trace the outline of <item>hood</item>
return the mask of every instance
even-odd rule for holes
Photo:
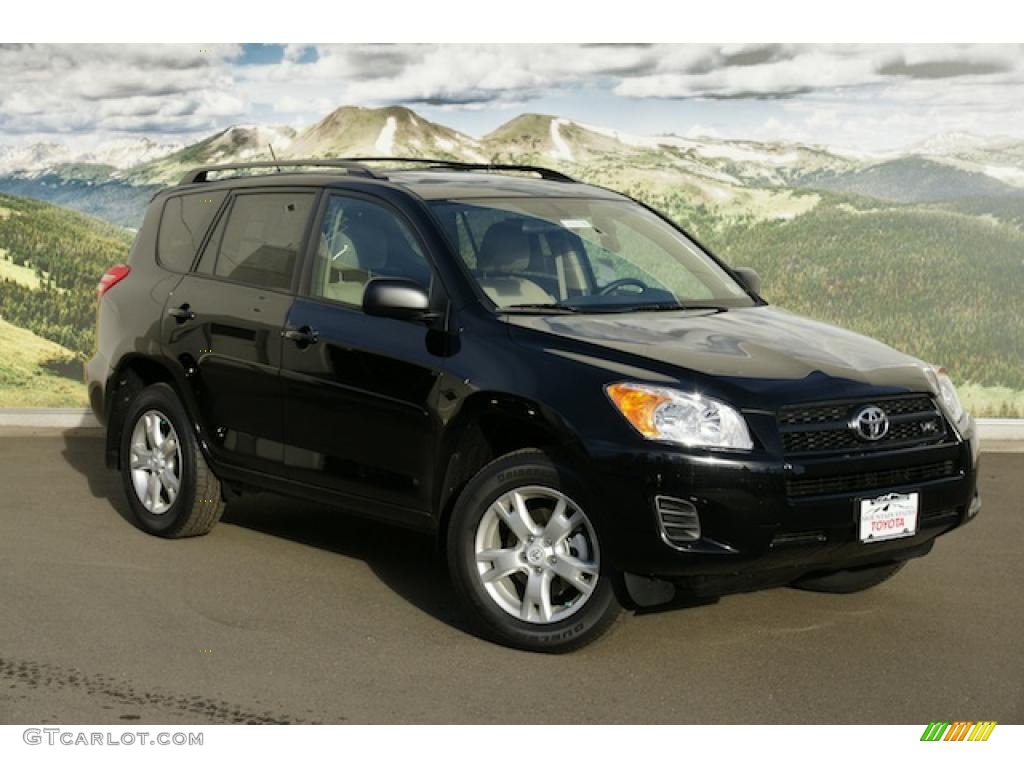
[[[836,391],[815,399],[850,396],[863,391],[932,391],[932,387],[920,361],[867,337],[767,306],[717,311],[696,310],[673,312],[641,312],[600,315],[508,315],[514,338],[526,338],[531,330],[606,349],[635,358],[628,364],[635,370],[638,357],[655,362],[654,370],[663,371],[663,364],[724,381],[730,386],[763,393],[772,388],[790,393],[795,383],[813,379],[816,392],[821,396],[823,381],[834,380]],[[547,344],[549,352],[579,358],[582,348],[564,349]],[[598,349],[588,356],[604,364]]]

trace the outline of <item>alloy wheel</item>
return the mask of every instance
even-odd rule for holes
[[[524,486],[507,492],[494,500],[484,513],[477,528],[474,548],[477,570],[481,583],[492,600],[507,613],[523,621],[536,624],[551,624],[567,618],[581,609],[593,593],[600,575],[600,556],[596,534],[590,520],[579,506],[559,490],[541,486]]]
[[[148,410],[143,413],[136,422],[131,439],[129,460],[133,487],[139,500],[149,513],[162,516],[172,506],[178,494],[181,484],[182,458],[180,443],[172,425],[165,415],[156,410]]]

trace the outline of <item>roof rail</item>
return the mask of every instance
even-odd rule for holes
[[[259,168],[273,168],[279,171],[283,167],[318,167],[343,169],[355,175],[379,179],[386,178],[364,164],[370,162],[387,162],[420,165],[437,170],[492,171],[512,171],[537,173],[542,179],[562,182],[575,183],[575,179],[559,171],[540,166],[522,164],[478,163],[439,159],[380,156],[321,159],[288,159],[231,163],[196,167],[188,171],[180,181],[181,185],[207,182],[210,172]]]
[[[191,169],[184,175],[179,183],[180,185],[207,182],[209,173],[232,170],[241,170],[255,168],[276,168],[279,172],[282,167],[318,167],[343,169],[353,174],[373,178],[382,178],[368,167],[357,162],[343,159],[299,159],[295,160],[283,159],[279,160],[242,162],[202,166]]]
[[[433,169],[507,171],[515,171],[536,173],[543,179],[571,183],[576,183],[576,179],[562,172],[541,166],[524,164],[480,163],[438,159],[379,156],[340,158],[339,161],[356,163],[379,162],[390,162],[423,165]]]

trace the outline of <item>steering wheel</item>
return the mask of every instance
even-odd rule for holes
[[[646,292],[649,288],[641,279],[629,277],[614,280],[598,290],[597,295],[602,296],[608,295],[616,291],[620,288],[629,285],[640,288],[641,293]]]

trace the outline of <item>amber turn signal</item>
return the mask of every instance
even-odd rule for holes
[[[660,434],[654,422],[655,411],[658,406],[671,401],[667,395],[655,391],[621,383],[608,386],[606,390],[610,398],[620,411],[632,425],[636,429],[647,438],[657,438]]]

